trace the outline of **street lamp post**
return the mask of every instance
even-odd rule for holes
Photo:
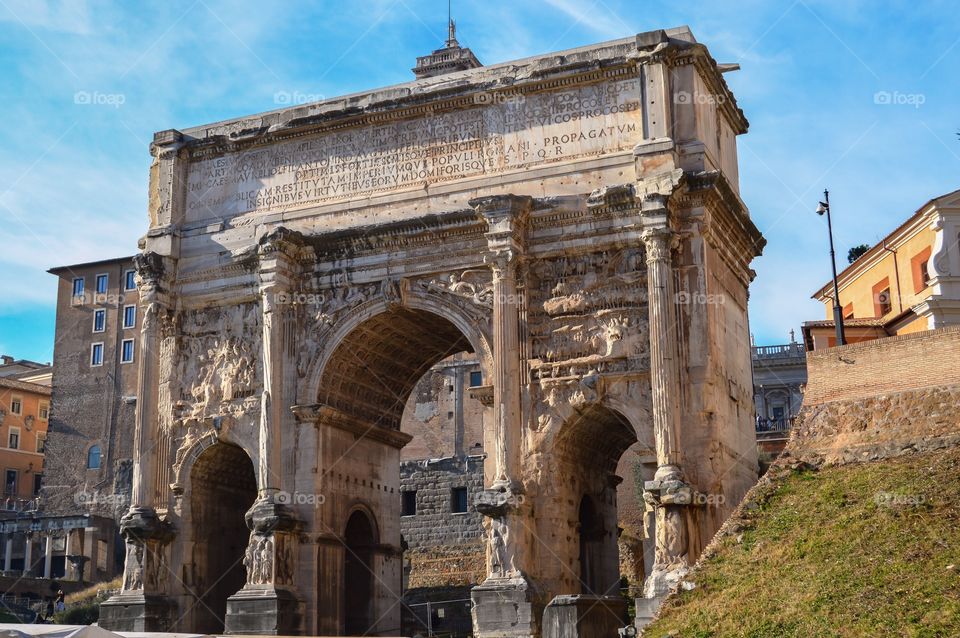
[[[835,325],[837,345],[846,345],[842,308],[840,303],[838,282],[833,238],[832,233],[832,224],[828,190],[824,190],[824,201],[819,202],[819,205],[816,211],[821,217],[825,213],[827,218],[830,249],[831,262],[833,277],[834,297],[833,310]]]

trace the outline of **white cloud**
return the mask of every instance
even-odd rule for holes
[[[89,6],[85,0],[5,0],[0,6],[0,21],[7,21],[17,23],[31,30],[49,31],[82,35],[87,35],[93,32]]]

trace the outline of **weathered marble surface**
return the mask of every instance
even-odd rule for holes
[[[747,126],[715,63],[687,30],[677,28],[515,62],[430,77],[406,85],[155,136],[150,185],[150,225],[138,264],[145,315],[139,371],[145,386],[159,389],[138,403],[134,501],[125,536],[144,573],[167,565],[177,579],[127,577],[124,594],[105,606],[104,626],[122,628],[136,621],[137,627],[180,619],[170,629],[193,630],[199,622],[197,584],[211,582],[215,557],[193,512],[212,491],[197,489],[198,467],[220,467],[224,459],[257,477],[247,516],[224,522],[218,551],[246,565],[246,584],[226,600],[201,601],[225,607],[228,627],[241,632],[340,634],[369,618],[376,633],[396,627],[401,567],[399,451],[411,438],[398,429],[405,400],[422,372],[446,356],[464,350],[475,352],[483,377],[485,486],[473,505],[485,518],[488,578],[474,593],[476,631],[481,636],[539,636],[544,606],[558,594],[605,595],[617,582],[616,465],[628,448],[649,461],[639,472],[647,481],[650,593],[656,594],[688,566],[756,474],[746,304],[751,260],[764,245],[738,195],[735,139]],[[704,493],[724,496],[710,501],[675,497]]]

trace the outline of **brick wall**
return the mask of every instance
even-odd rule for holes
[[[960,384],[960,326],[952,326],[936,330],[898,336],[811,352],[807,354],[808,381],[804,398],[804,408],[832,401],[862,399],[888,393],[956,384]]]
[[[416,515],[401,517],[401,534],[410,549],[461,544],[475,540],[479,543],[483,536],[482,517],[472,506],[475,495],[483,489],[483,456],[413,461],[401,462],[401,492],[416,490]],[[466,486],[468,507],[466,513],[453,513],[451,505],[452,489]]]
[[[801,459],[832,464],[869,461],[917,452],[931,451],[960,444],[960,329],[959,325],[936,330],[893,337],[808,353],[809,381],[801,414],[787,447],[787,453]]]

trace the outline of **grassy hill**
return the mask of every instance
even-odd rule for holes
[[[815,469],[801,464],[780,461],[752,492],[709,549],[690,579],[696,588],[674,595],[665,605],[656,621],[644,631],[643,637],[698,637],[802,638],[903,636],[920,638],[960,636],[960,449],[955,449],[873,462]]]

